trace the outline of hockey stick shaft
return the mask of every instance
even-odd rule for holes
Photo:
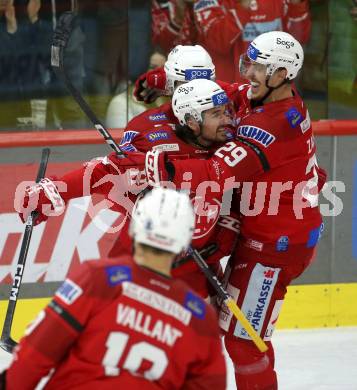
[[[64,50],[69,40],[71,33],[76,21],[76,14],[72,12],[64,12],[59,19],[54,35],[51,50],[51,65],[60,71],[66,86],[70,93],[81,109],[93,124],[95,128],[99,131],[109,146],[115,151],[117,155],[125,155],[113,138],[109,132],[97,117],[91,108],[69,78],[64,65]]]
[[[259,350],[260,352],[264,352],[268,350],[267,346],[249,322],[243,313],[239,308],[235,302],[224,288],[221,283],[216,276],[209,267],[208,265],[200,255],[197,250],[191,248],[192,255],[195,261],[207,278],[208,280],[215,289],[218,295],[223,301],[227,306],[238,321],[240,322]]]
[[[25,266],[27,256],[32,234],[34,224],[38,215],[34,210],[27,219],[19,256],[16,268],[16,271],[11,289],[1,337],[0,347],[8,352],[12,352],[17,343],[11,338],[11,330],[16,306]],[[37,184],[44,176],[46,171],[50,150],[49,148],[44,148],[42,151],[41,161],[37,175],[36,182]]]

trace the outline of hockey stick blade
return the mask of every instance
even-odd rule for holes
[[[22,277],[24,272],[26,260],[32,234],[33,227],[38,215],[36,212],[32,212],[27,219],[19,256],[16,268],[16,271],[11,289],[3,327],[1,335],[0,346],[3,349],[7,352],[11,353],[13,349],[17,344],[11,337],[11,329],[18,297],[21,285]],[[43,148],[42,153],[41,160],[36,179],[37,184],[44,176],[46,171],[50,150],[49,148]]]

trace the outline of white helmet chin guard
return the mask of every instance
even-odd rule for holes
[[[155,188],[140,199],[133,211],[130,229],[130,234],[133,238],[135,242],[145,244],[152,247],[177,254],[184,250],[186,250],[191,241],[195,223],[194,211],[189,196],[185,193],[166,188]]]
[[[218,84],[213,81],[204,79],[196,79],[180,86],[176,89],[172,98],[172,108],[174,113],[181,125],[185,125],[188,116],[191,116],[200,123],[204,120],[201,113],[214,107],[224,105],[230,102],[225,92]]]
[[[175,82],[187,82],[196,79],[208,79],[215,80],[215,67],[209,54],[201,45],[190,46],[179,45],[171,50],[165,63],[164,68],[166,75],[166,93],[170,95],[174,94]]]
[[[271,31],[260,35],[251,42],[247,50],[246,56],[252,61],[261,64],[266,65],[267,76],[271,76],[278,68],[285,68],[287,71],[286,79],[292,80],[296,77],[303,64],[304,54],[301,44],[291,35],[285,32],[279,31]]]

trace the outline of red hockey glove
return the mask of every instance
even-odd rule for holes
[[[137,101],[143,101],[148,104],[152,103],[160,96],[165,95],[166,83],[166,74],[163,68],[158,68],[142,74],[136,81],[133,93]]]
[[[153,187],[165,186],[165,182],[170,182],[174,176],[174,168],[172,164],[167,161],[167,154],[158,150],[146,152],[145,169],[148,184]]]
[[[48,178],[44,178],[37,184],[26,187],[24,193],[21,193],[21,189],[17,189],[15,197],[15,208],[24,224],[32,211],[36,211],[39,213],[34,225],[36,225],[48,219],[48,216],[56,216],[61,215],[65,208],[65,203],[58,191],[58,190],[54,182]]]

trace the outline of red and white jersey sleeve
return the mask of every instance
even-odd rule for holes
[[[147,187],[144,166],[145,154],[137,152],[129,152],[126,157],[119,157],[114,153],[104,157],[99,157],[87,162],[80,168],[64,175],[55,182],[61,195],[65,202],[75,198],[96,194],[100,194],[110,201],[110,208],[113,210],[123,212],[123,207],[126,211],[128,203],[132,206],[138,194]]]
[[[249,8],[242,7],[239,2],[235,0],[200,0],[194,3],[194,18],[198,33],[197,43],[203,45],[211,55],[216,67],[216,74],[218,79],[230,82],[239,81],[239,56],[246,51],[248,44],[259,35],[265,32],[277,30],[284,30],[295,36],[302,44],[307,42],[310,36],[311,24],[308,1],[304,0],[298,4],[293,4],[286,0],[253,0]]]
[[[15,358],[7,373],[7,389],[32,389],[51,368],[56,369],[47,385],[48,389],[110,389],[117,388],[158,390],[163,388],[178,389],[226,389],[226,371],[215,311],[183,283],[136,266],[131,258],[122,258],[115,261],[88,262],[64,282],[49,305],[29,328],[28,333],[20,342]]]

